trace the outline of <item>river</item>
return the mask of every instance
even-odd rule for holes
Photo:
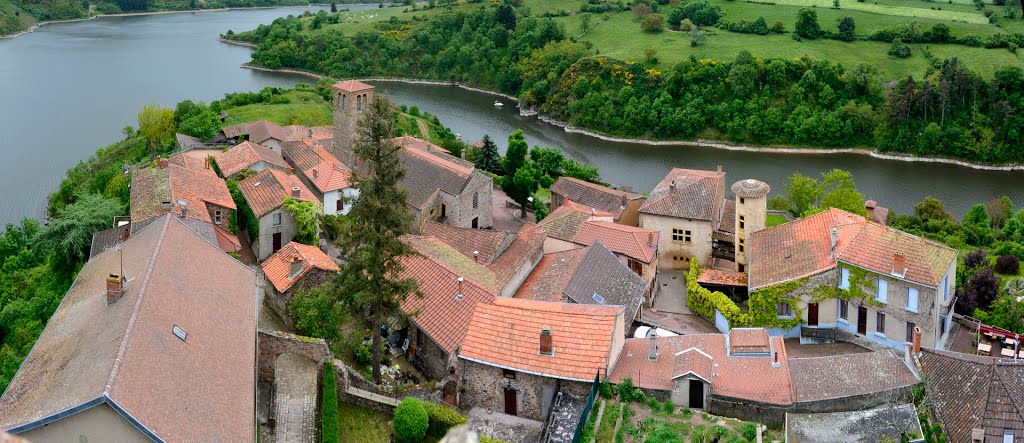
[[[85,21],[44,25],[32,33],[0,41],[0,165],[0,223],[11,223],[25,216],[42,217],[46,196],[57,188],[67,169],[118,138],[122,127],[136,124],[136,113],[147,103],[171,105],[185,98],[209,101],[232,91],[257,90],[265,86],[289,86],[305,78],[238,68],[249,59],[249,49],[217,42],[217,36],[228,29],[245,30],[287,14],[298,14],[309,8],[299,7],[101,18]],[[608,142],[584,135],[570,133],[532,117],[522,117],[507,99],[503,108],[494,107],[495,96],[449,87],[380,82],[376,86],[400,104],[415,105],[434,114],[470,143],[489,133],[504,150],[508,133],[522,127],[530,145],[557,146],[572,157],[599,166],[604,180],[629,186],[639,192],[650,190],[671,167],[710,169],[722,164],[730,181],[751,177],[767,181],[777,193],[782,191],[786,178],[796,170],[812,176],[836,167],[852,171],[861,191],[881,204],[903,212],[912,211],[913,204],[929,194],[943,200],[950,211],[960,216],[973,204],[1007,194],[1019,204],[1024,203],[1024,172],[987,171],[940,163],[914,163],[878,159],[856,154],[824,155],[726,151],[717,149]]]

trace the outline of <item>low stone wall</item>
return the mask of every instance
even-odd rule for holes
[[[776,405],[726,397],[712,396],[709,409],[712,414],[740,419],[747,421],[754,421],[776,426],[784,425],[786,412],[804,413],[845,412],[862,410],[876,407],[888,403],[905,403],[913,401],[913,385],[901,388],[862,395],[810,402],[797,403],[792,405]]]
[[[260,381],[274,381],[274,367],[278,357],[286,352],[304,356],[321,364],[321,365],[333,359],[325,340],[299,336],[284,332],[258,329],[258,377]]]

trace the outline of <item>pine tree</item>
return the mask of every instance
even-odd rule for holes
[[[496,145],[489,135],[485,135],[482,140],[483,144],[476,163],[477,167],[485,171],[498,174],[502,172],[502,160]]]
[[[392,140],[395,136],[394,106],[386,97],[377,96],[360,119],[353,150],[355,155],[367,164],[367,171],[353,171],[352,184],[359,192],[348,214],[350,222],[348,230],[343,231],[336,242],[344,256],[349,260],[336,280],[335,296],[353,312],[359,314],[373,331],[372,369],[374,382],[380,383],[381,337],[377,330],[387,317],[399,311],[401,302],[411,295],[420,296],[415,279],[401,279],[402,258],[416,253],[399,237],[407,233],[412,220],[405,208],[407,193],[398,186],[406,171],[399,155],[400,149]]]

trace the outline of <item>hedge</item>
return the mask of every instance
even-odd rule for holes
[[[321,429],[323,442],[336,442],[340,441],[337,389],[334,369],[331,361],[324,364],[323,386],[321,396]]]
[[[716,308],[728,320],[730,328],[751,326],[752,320],[751,315],[742,313],[737,305],[727,296],[723,293],[718,291],[712,292],[698,284],[697,280],[701,273],[698,261],[695,257],[690,259],[690,268],[687,274],[687,294],[689,308],[697,314],[714,322]]]
[[[408,397],[400,402],[395,411],[393,421],[393,427],[397,443],[416,443],[421,441],[425,437],[429,424],[429,420],[423,400],[413,397]]]
[[[427,435],[440,438],[444,436],[450,428],[467,423],[467,419],[456,411],[444,405],[430,402],[422,402],[427,414],[429,423],[427,431]]]

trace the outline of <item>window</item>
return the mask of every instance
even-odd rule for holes
[[[215,224],[219,225],[222,224],[222,211],[217,209],[214,213],[214,220]]]
[[[777,316],[782,317],[794,317],[792,307],[788,304],[780,301],[777,305]]]
[[[738,217],[739,229],[741,229],[741,230],[745,228],[745,218],[742,214]]]
[[[839,318],[844,320],[848,320],[849,314],[849,305],[848,301],[844,300],[839,300]]]
[[[173,325],[172,329],[172,333],[178,338],[182,341],[186,341],[187,339],[187,333],[182,328],[177,325]]]
[[[916,326],[915,323],[911,322],[907,322],[906,325],[906,336],[905,341],[910,342],[914,341],[913,340],[913,336],[914,330]]]
[[[344,204],[343,199],[339,196],[338,200],[336,202],[336,212],[342,212],[344,209]]]
[[[515,380],[516,376],[516,372],[514,370],[506,369],[502,369],[502,373],[504,378],[511,379]]]
[[[918,290],[915,288],[908,288],[907,299],[907,311],[918,312]]]
[[[282,224],[282,214],[279,212],[277,212],[273,214],[273,224],[274,226],[278,226]]]
[[[740,253],[744,253],[745,249],[745,239],[741,239],[743,238],[739,239],[738,252]]]
[[[745,198],[741,197],[740,200],[740,204],[745,204]]]
[[[877,281],[877,289],[876,300],[883,303],[887,303],[887,280],[880,278]]]
[[[341,110],[347,110],[347,95],[340,95],[340,98],[339,98]]]
[[[684,256],[680,256],[676,255],[672,257],[673,261],[673,262],[680,263],[685,262],[686,260]]]
[[[676,228],[672,228],[672,241],[677,243],[690,244],[692,243],[692,236],[691,231]]]
[[[878,333],[885,334],[885,314],[881,312],[876,312],[876,330]]]
[[[478,209],[478,192],[474,192],[473,196],[472,197],[472,208],[476,209],[477,207]]]
[[[850,277],[849,268],[840,268],[840,278],[839,287],[840,289],[849,290],[850,285],[849,281]]]
[[[945,302],[948,301],[948,276],[944,277],[941,284],[942,284],[943,301]]]
[[[628,267],[632,270],[638,275],[643,276],[643,266],[641,262],[629,258],[628,263]]]
[[[1013,443],[1014,441],[1014,431],[1011,429],[1005,429],[1004,432],[1003,439],[1003,443]]]

